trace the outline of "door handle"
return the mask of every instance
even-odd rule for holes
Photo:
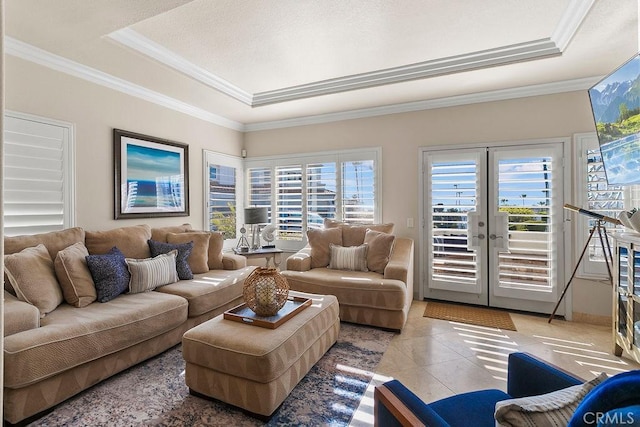
[[[506,212],[499,212],[501,211],[495,213],[495,229],[502,233],[499,235],[495,233],[490,234],[489,239],[495,241],[494,248],[501,252],[509,252],[509,244],[508,239],[504,236],[508,236],[509,230],[509,222],[508,224],[509,214]],[[501,238],[503,240],[496,241]]]
[[[479,240],[485,239],[485,234],[479,233],[480,217],[478,212],[472,211],[467,212],[467,249],[471,251],[479,249]]]

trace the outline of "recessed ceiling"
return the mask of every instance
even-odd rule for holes
[[[274,123],[300,122],[306,117],[347,117],[420,108],[447,104],[446,100],[469,101],[529,94],[585,89],[638,51],[638,1],[634,0],[410,0],[391,2],[387,0],[275,0],[148,0],[132,2],[128,0],[91,1],[81,0],[6,0],[6,52],[121,90],[126,90],[168,106],[237,129],[256,129]]]

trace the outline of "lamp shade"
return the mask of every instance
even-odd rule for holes
[[[244,212],[245,220],[245,224],[263,224],[268,222],[268,211],[267,207],[248,207],[250,208],[245,208]]]

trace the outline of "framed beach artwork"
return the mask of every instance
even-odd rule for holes
[[[114,129],[114,167],[115,189],[114,193],[115,211],[114,219],[181,216],[189,216],[189,190],[188,145],[122,130]]]

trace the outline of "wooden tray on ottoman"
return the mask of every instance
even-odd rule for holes
[[[223,313],[224,319],[230,320],[255,326],[271,329],[275,329],[297,314],[302,310],[311,305],[312,299],[293,296],[288,298],[284,305],[275,316],[259,316],[254,312],[244,303],[238,306],[228,310]]]

